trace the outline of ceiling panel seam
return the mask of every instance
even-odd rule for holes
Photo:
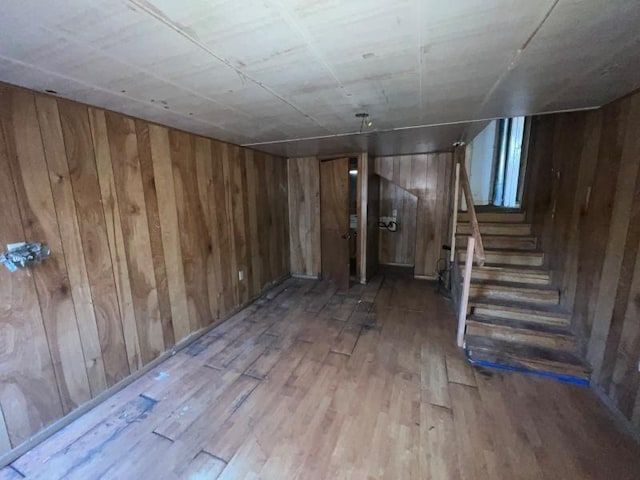
[[[541,29],[544,24],[550,17],[553,11],[558,4],[560,0],[555,0],[551,6],[547,10],[539,22],[537,22],[536,26],[519,48],[516,51],[507,65],[506,69],[502,71],[492,86],[484,97],[476,113],[480,114],[502,82],[506,79],[509,74],[516,66],[526,48]]]
[[[124,65],[133,71],[139,71],[163,83],[171,86],[204,100],[208,101],[221,107],[235,112],[249,119],[254,118],[251,114],[235,107],[226,104],[194,90],[157,75],[153,72],[114,56],[104,50],[78,40],[63,30],[53,30],[46,25],[38,23],[39,27],[47,31],[52,35],[60,37],[69,42],[86,47],[101,54],[115,62]],[[39,70],[58,75],[63,78],[67,78],[97,89],[130,99],[133,98],[107,89],[89,84],[78,79],[37,67]],[[5,59],[18,62],[23,65],[33,65],[14,58],[1,56]],[[223,129],[223,127],[211,122],[200,120],[201,122]],[[246,137],[246,134],[238,132],[233,132]],[[140,103],[147,103],[138,99]],[[227,131],[232,132],[231,130],[225,129]],[[187,116],[182,114],[180,116]],[[286,134],[286,132],[281,133]]]
[[[113,96],[126,98],[129,101],[133,101],[153,108],[163,112],[167,112],[159,104],[149,103],[143,101],[102,87],[87,83],[79,79],[70,77],[47,69],[6,56],[0,54],[0,59],[19,65],[25,68],[35,69],[48,75],[58,77],[66,81],[74,82],[83,86],[90,90],[100,91]],[[176,110],[170,110],[171,113],[184,118],[190,121],[196,121],[206,126],[215,128],[229,133],[237,137],[249,137],[244,133],[238,132],[201,119],[195,116],[188,116]],[[62,93],[58,92],[56,96],[64,98],[69,98],[74,101],[76,98],[67,97]],[[99,105],[94,106],[99,107]]]
[[[173,30],[226,66],[230,68],[243,78],[255,84],[281,101],[328,132],[333,133],[333,130],[280,94],[270,87],[259,80],[251,76],[222,56],[216,53],[206,45],[187,33],[161,12],[144,0],[129,0],[129,2],[139,8],[144,12]]]
[[[359,131],[343,133],[337,133],[329,135],[319,136],[302,137],[293,139],[283,139],[279,140],[245,143],[241,144],[242,147],[247,147],[304,141],[351,136],[366,136],[392,132],[411,130],[415,129],[430,128],[458,125],[468,125],[481,122],[487,122],[504,118],[505,117],[488,117],[479,119],[447,122],[398,127],[387,129],[377,130],[370,132],[359,132]],[[576,112],[593,110],[601,107],[601,105],[593,105],[588,107],[536,112],[526,115],[529,116],[546,115],[555,114]],[[466,141],[470,140],[463,136],[459,139]]]
[[[296,16],[280,0],[268,0],[268,3],[274,4],[279,11],[281,17],[289,27],[295,31],[300,36],[316,59],[329,73],[350,103],[358,110],[361,109],[360,104],[354,100],[352,93],[348,91],[336,72],[329,62],[325,58],[321,51],[317,47],[311,35]]]

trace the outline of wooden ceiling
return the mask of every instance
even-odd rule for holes
[[[88,2],[84,0],[4,0],[0,14],[0,80],[40,90],[52,90],[63,96],[175,127],[283,155],[303,155],[364,149],[374,153],[408,153],[449,148],[452,142],[464,136],[471,122],[490,118],[600,106],[640,86],[640,3],[636,0],[478,0],[348,0],[112,0]],[[355,114],[362,111],[370,113],[374,125],[360,134],[360,123]]]

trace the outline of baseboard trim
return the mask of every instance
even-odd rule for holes
[[[258,295],[256,295],[232,310],[217,322],[192,333],[180,341],[170,349],[135,372],[54,422],[11,450],[0,456],[0,469],[4,468],[27,452],[53,435],[115,394],[146,374],[161,363],[185,348],[213,329],[219,326],[245,308],[252,304],[259,298],[291,277],[289,273],[269,283]]]
[[[611,398],[598,386],[592,383],[590,385],[592,390],[603,404],[606,406],[617,427],[636,441],[636,443],[640,444],[640,431],[636,430],[631,422],[613,402]]]

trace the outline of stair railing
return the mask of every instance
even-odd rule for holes
[[[457,147],[454,152],[455,165],[454,196],[452,222],[451,253],[450,251],[452,294],[457,307],[458,319],[458,324],[456,340],[459,347],[463,347],[472,271],[474,261],[479,266],[484,265],[486,259],[480,230],[470,185],[464,162],[465,151],[464,147]],[[471,234],[468,238],[467,244],[464,274],[460,279],[458,252],[456,250],[456,238],[460,197],[460,187],[462,187],[471,227]]]

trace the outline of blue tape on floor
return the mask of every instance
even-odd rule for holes
[[[511,371],[536,375],[549,378],[552,378],[565,383],[569,383],[584,386],[589,386],[589,380],[587,380],[567,375],[556,374],[549,372],[544,372],[532,370],[521,367],[517,367],[493,363],[491,362],[471,359],[467,352],[467,358],[473,365],[502,370]]]

